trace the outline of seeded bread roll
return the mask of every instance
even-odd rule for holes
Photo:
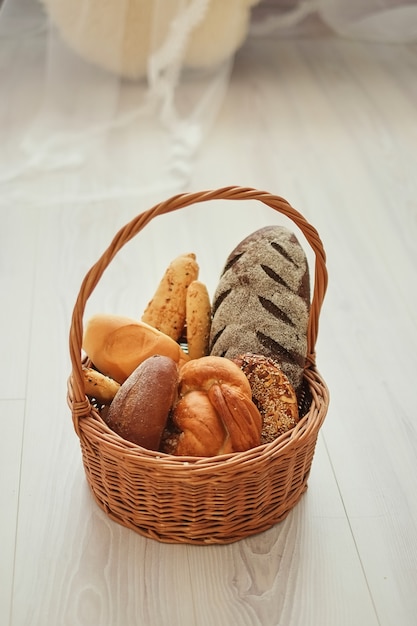
[[[274,358],[278,361],[293,387],[298,393],[302,382],[307,350],[307,333],[310,305],[310,282],[307,258],[295,235],[283,226],[269,226],[255,232],[241,242],[228,257],[213,299],[210,344],[210,354],[231,358],[249,352]]]
[[[237,357],[234,361],[244,373],[249,381],[252,393],[252,398],[262,417],[261,443],[267,443],[272,441],[295,426],[299,419],[297,397],[294,389],[286,376],[276,361],[269,357],[248,353]]]

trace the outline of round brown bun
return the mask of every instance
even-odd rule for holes
[[[159,450],[162,434],[166,425],[170,410],[176,400],[178,380],[178,364],[168,356],[154,355],[141,363],[121,386],[115,396],[104,419],[108,426],[123,438],[136,444],[151,450]]]

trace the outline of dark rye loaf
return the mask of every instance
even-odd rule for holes
[[[303,250],[294,234],[282,226],[269,226],[255,232],[241,242],[228,257],[213,298],[210,344],[210,354],[233,359],[241,354],[250,352],[272,357],[278,361],[294,388],[298,392],[302,382],[307,350],[307,332],[310,304],[310,283],[307,259]]]

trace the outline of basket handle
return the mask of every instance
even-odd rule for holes
[[[310,223],[283,198],[257,189],[233,186],[207,191],[179,194],[156,205],[152,208],[140,214],[119,230],[108,247],[99,259],[90,269],[83,280],[73,311],[69,337],[72,372],[71,383],[74,402],[72,406],[74,416],[83,417],[89,414],[90,406],[86,398],[82,369],[82,361],[83,317],[86,303],[107,267],[120,249],[143,229],[154,217],[172,212],[193,204],[219,199],[236,200],[257,200],[291,219],[302,232],[315,254],[314,290],[310,310],[307,339],[307,365],[315,365],[315,347],[318,331],[319,317],[327,286],[327,277],[326,258],[322,243],[317,231]]]

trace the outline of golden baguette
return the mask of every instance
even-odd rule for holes
[[[120,387],[120,384],[114,380],[91,368],[83,367],[83,374],[85,386],[85,392],[87,396],[94,398],[103,404],[108,405],[110,404]]]
[[[185,324],[186,316],[186,295],[187,289],[191,282],[198,278],[199,271],[199,267],[196,261],[196,257],[194,253],[190,253],[181,255],[174,259],[170,264],[161,280],[153,297],[147,306],[142,316],[141,320],[177,341],[180,339]]]
[[[196,280],[191,282],[187,290],[186,303],[186,330],[188,349],[188,354],[191,359],[196,359],[207,355],[208,351],[211,322],[211,304],[207,289],[204,283]]]

